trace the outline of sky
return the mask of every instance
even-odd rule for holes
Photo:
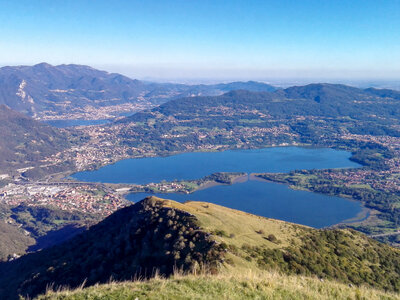
[[[53,64],[83,64],[141,79],[240,79],[297,78],[395,79],[400,79],[400,0],[314,0],[244,1],[227,0],[185,0],[142,1],[104,0],[28,0],[10,1],[0,0],[0,65],[30,65],[42,62]]]

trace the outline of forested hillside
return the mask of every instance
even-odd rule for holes
[[[4,173],[24,167],[30,167],[36,165],[41,164],[41,160],[70,146],[69,136],[66,132],[41,123],[30,118],[20,113],[14,111],[4,105],[0,105],[0,130],[1,134],[0,145],[0,167]]]

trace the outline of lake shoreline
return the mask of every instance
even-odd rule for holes
[[[360,203],[343,198],[324,195],[307,191],[303,191],[290,189],[287,185],[279,184],[262,180],[254,180],[248,179],[248,176],[241,176],[236,184],[216,184],[206,189],[196,191],[190,194],[176,193],[133,193],[129,194],[125,197],[128,201],[137,202],[149,196],[154,196],[179,202],[194,201],[207,202],[242,211],[255,215],[263,217],[281,220],[316,228],[322,228],[335,226],[341,223],[345,220],[353,219],[358,216],[362,210]]]
[[[343,197],[315,192],[304,188],[293,186],[290,185],[286,183],[263,178],[256,176],[261,174],[263,173],[251,173],[250,176],[251,180],[262,181],[267,182],[284,185],[293,190],[307,191],[307,192],[319,194],[327,196],[336,197],[337,197],[360,204],[362,208],[360,212],[355,216],[351,218],[347,219],[344,220],[336,224],[331,225],[330,227],[342,225],[351,224],[362,222],[367,220],[371,215],[371,209],[368,208],[364,206],[362,202],[347,197]]]
[[[129,201],[139,201],[150,195],[154,195],[178,201],[194,200],[213,203],[254,214],[301,224],[318,228],[334,225],[348,219],[354,220],[355,216],[362,210],[359,203],[353,203],[344,198],[335,199],[326,195],[303,191],[280,185],[262,183],[257,174],[268,172],[273,173],[285,173],[294,170],[304,170],[361,167],[360,165],[349,160],[351,153],[327,148],[283,147],[268,148],[244,150],[244,149],[213,152],[193,152],[164,157],[155,157],[140,159],[123,160],[118,163],[90,172],[83,172],[74,177],[81,181],[91,182],[95,181],[110,184],[118,184],[120,193]]]
[[[190,167],[192,172],[196,173],[189,177],[200,178],[218,172],[233,173],[231,172],[260,173],[270,172],[277,173],[285,173],[293,170],[304,169],[312,170],[310,169],[359,168],[363,165],[350,160],[352,153],[344,150],[337,150],[333,148],[327,148],[302,145],[298,146],[287,145],[281,146],[246,149],[230,149],[189,152],[174,152],[167,155],[142,155],[138,157],[122,159],[97,168],[71,173],[67,177],[84,182],[93,182],[123,184],[143,184],[165,180],[169,182],[177,179],[176,175],[160,175],[159,178],[154,178],[156,174],[164,172],[164,174],[166,169],[173,170]],[[199,169],[203,169],[211,163],[206,159],[203,164],[199,161],[197,165],[191,166],[189,162],[183,166],[174,164],[188,157],[194,157],[190,162],[195,163],[205,155],[219,157],[214,163],[218,165],[223,164],[225,155],[231,157],[235,164],[243,164],[245,159],[248,159],[248,152],[254,156],[268,154],[267,160],[272,160],[264,169],[260,169],[258,162],[251,166],[247,166],[243,168],[231,169],[220,168],[201,173],[195,172]],[[121,171],[125,168],[134,169],[138,168],[146,171],[148,164],[159,164],[159,167],[153,167],[153,169],[148,171],[146,175],[150,179],[143,179],[141,182],[134,179],[126,179],[132,177],[132,172],[122,174]],[[299,156],[298,159],[287,161],[286,157],[295,157]],[[188,180],[188,176],[182,176],[179,181]],[[116,181],[115,177],[123,177],[125,179]],[[145,174],[142,173],[135,178],[142,178]],[[278,167],[276,163],[279,160],[282,160]],[[164,165],[164,162],[169,162],[168,166]],[[273,166],[273,170],[268,169]],[[290,167],[287,166],[290,161]]]
[[[193,193],[197,191],[204,190],[212,187],[219,186],[227,186],[239,183],[247,182],[249,174],[246,173],[245,175],[241,175],[234,178],[230,184],[222,183],[216,181],[205,183],[204,185],[200,185],[199,188],[198,188],[191,192],[189,194]]]
[[[219,147],[208,149],[199,149],[192,151],[182,150],[184,151],[176,150],[178,151],[158,152],[146,154],[142,154],[130,156],[116,160],[110,161],[104,164],[91,165],[87,168],[82,169],[78,171],[67,171],[63,172],[66,178],[67,177],[79,180],[73,176],[80,173],[96,171],[109,166],[115,165],[121,162],[126,161],[150,158],[166,158],[183,154],[198,153],[220,153],[232,151],[267,150],[265,149],[291,148],[310,149],[308,150],[328,149],[340,152],[346,152],[351,154],[347,159],[351,162],[356,164],[356,168],[360,167],[364,167],[365,165],[352,159],[354,153],[348,150],[333,146],[324,146],[316,145],[305,143],[298,143],[288,144],[285,143],[281,144],[264,145],[261,147],[240,148],[230,147]],[[351,166],[349,167],[335,167],[339,169],[352,168]]]

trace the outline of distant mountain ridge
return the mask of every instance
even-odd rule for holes
[[[400,91],[379,89],[373,88],[362,89],[350,86],[339,84],[316,83],[303,86],[295,86],[287,88],[282,91],[286,98],[293,99],[306,99],[313,100],[317,102],[326,101],[342,101],[340,102],[356,100],[369,100],[373,98],[390,98],[400,100]]]
[[[317,102],[340,100],[352,100],[372,98],[381,98],[400,99],[400,91],[371,88],[364,89],[338,84],[319,83],[302,86],[295,86],[284,89],[280,89],[265,83],[252,81],[224,83],[207,85],[203,84],[193,85],[166,83],[152,83],[129,78],[120,74],[98,70],[88,66],[74,64],[53,66],[46,63],[42,63],[32,66],[9,66],[0,68],[0,104],[4,104],[12,109],[38,119],[100,119],[111,118],[124,114],[130,114],[157,106],[171,100],[185,97],[206,96],[219,96],[225,93],[237,90],[246,90],[252,92],[270,93],[273,98],[302,99],[308,99]]]
[[[119,122],[127,122],[146,119],[156,113],[160,113],[166,116],[172,116],[180,114],[197,114],[197,116],[207,117],[208,111],[211,107],[215,108],[221,106],[228,107],[236,114],[240,109],[247,110],[256,109],[274,116],[286,118],[292,115],[341,117],[348,116],[358,119],[362,118],[366,120],[372,114],[379,112],[396,116],[400,115],[400,91],[373,89],[375,88],[361,89],[345,85],[335,84],[318,83],[301,86],[296,86],[285,89],[276,90],[272,92],[264,91],[233,90],[218,96],[208,96],[188,97],[175,99],[156,107],[151,111],[143,111],[121,120]]]
[[[104,71],[100,71],[87,66],[75,65],[68,65],[52,66],[46,63],[42,63],[32,66],[6,67],[0,68],[0,103],[8,105],[12,109],[19,111],[34,117],[40,117],[43,112],[47,111],[55,113],[60,112],[64,112],[69,108],[81,107],[93,103],[94,106],[101,106],[112,100],[115,105],[127,100],[136,99],[144,89],[144,84],[136,80],[132,80],[119,74],[111,74]]]
[[[204,95],[218,95],[233,89],[245,89],[261,91],[271,91],[276,89],[268,84],[253,82],[238,82],[227,84],[209,85],[193,85],[148,83],[126,77],[120,74],[97,70],[88,66],[74,64],[53,66],[46,63],[42,63],[32,66],[0,67],[0,104],[4,104],[14,110],[19,111],[35,118],[53,119],[61,117],[66,118],[104,118],[114,116],[124,112],[132,112],[149,108],[173,98],[185,96]]]

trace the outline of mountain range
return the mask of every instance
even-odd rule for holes
[[[184,114],[208,117],[210,110],[223,106],[230,110],[237,110],[236,114],[241,114],[240,109],[256,109],[274,116],[275,117],[289,117],[294,115],[336,117],[353,117],[357,119],[370,117],[374,113],[392,114],[395,118],[399,115],[400,91],[375,89],[376,88],[361,89],[345,85],[335,84],[318,83],[304,86],[296,86],[285,89],[281,89],[270,92],[256,92],[242,89],[230,91],[218,96],[208,96],[188,97],[171,100],[151,110],[140,112],[119,121],[127,123],[127,122],[135,120],[143,119],[144,116],[154,114],[162,114],[168,116]],[[223,115],[223,111],[218,113]]]
[[[192,85],[152,83],[145,82],[129,78],[120,74],[101,71],[84,65],[63,65],[55,66],[45,63],[41,63],[33,66],[0,67],[0,104],[4,104],[12,109],[26,114],[34,118],[47,119],[82,119],[87,118],[91,119],[111,117],[152,107],[173,98],[184,96],[199,95],[217,95],[233,89],[245,89],[259,91],[271,91],[276,89],[268,84],[253,82],[239,82],[226,84],[208,85]]]
[[[252,147],[263,147],[275,144],[292,144],[293,142],[327,146],[332,145],[334,135],[338,137],[345,134],[365,134],[377,136],[387,135],[396,137],[400,136],[399,126],[400,122],[400,92],[391,90],[367,89],[360,89],[343,85],[321,84],[297,86],[272,92],[254,92],[243,90],[234,90],[219,96],[188,97],[171,100],[151,110],[142,111],[120,120],[116,124],[125,124],[118,135],[124,144],[140,148],[145,147],[144,143],[165,143],[162,147],[177,151],[183,151],[182,145],[188,145],[192,148],[207,144],[214,145],[218,143],[224,146],[248,144]],[[242,138],[244,128],[254,131],[252,140],[246,140]],[[261,130],[279,130],[286,132],[279,134],[261,134]]]

